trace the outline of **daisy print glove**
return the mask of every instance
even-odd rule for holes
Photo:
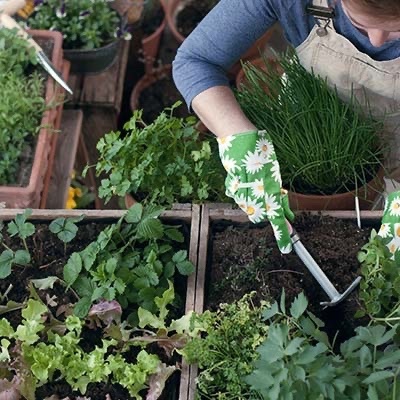
[[[396,191],[389,194],[386,200],[385,208],[383,213],[382,222],[378,235],[385,239],[386,244],[394,258],[395,253],[399,250],[400,246],[400,191]]]
[[[227,196],[233,198],[238,205],[248,216],[251,222],[258,223],[267,220],[271,223],[278,246],[282,253],[289,253],[292,248],[291,241],[286,219],[293,220],[294,214],[289,208],[287,192],[281,188],[282,185],[279,166],[272,143],[266,131],[252,131],[218,138],[219,152],[222,164],[227,172],[225,183]]]

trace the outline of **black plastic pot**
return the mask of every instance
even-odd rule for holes
[[[117,57],[119,43],[119,39],[118,39],[102,47],[94,49],[63,49],[64,57],[71,62],[71,73],[94,74],[102,72],[110,67],[115,61]]]

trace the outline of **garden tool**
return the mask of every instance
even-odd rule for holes
[[[27,41],[36,51],[38,61],[47,72],[59,84],[67,91],[71,94],[73,93],[67,84],[63,79],[52,63],[45,54],[43,50],[14,19],[8,15],[4,13],[0,13],[0,24],[4,27],[10,29],[16,28],[20,36],[27,40]]]
[[[361,280],[361,276],[357,277],[347,289],[343,293],[339,293],[332,283],[328,278],[302,243],[298,234],[292,226],[287,222],[291,236],[292,246],[296,253],[310,272],[318,282],[322,288],[329,297],[330,301],[323,302],[319,303],[323,306],[335,306],[346,298],[357,286]]]

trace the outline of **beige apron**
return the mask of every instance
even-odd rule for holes
[[[297,53],[301,63],[308,71],[312,70],[317,74],[327,79],[329,84],[337,87],[338,92],[343,99],[349,99],[352,90],[357,99],[365,106],[367,97],[372,114],[376,117],[384,117],[384,135],[387,141],[389,150],[385,163],[392,179],[400,180],[400,58],[387,61],[376,61],[367,55],[361,52],[347,39],[336,32],[331,21],[324,31],[316,24],[305,41],[295,49]],[[329,7],[327,0],[313,1],[325,7]],[[320,21],[321,25],[325,27],[326,21]]]

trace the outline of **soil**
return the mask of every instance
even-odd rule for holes
[[[182,34],[182,36],[187,37],[192,31],[208,13],[216,4],[219,0],[189,0],[185,5],[183,9],[177,14],[176,21],[177,28],[178,32]]]
[[[146,20],[144,20],[141,28],[142,30],[143,37],[147,37],[154,33],[158,28],[161,24],[164,18],[165,14],[163,8],[160,6],[156,12],[155,11],[154,15],[150,15]]]
[[[353,317],[359,306],[357,289],[344,301],[333,307],[322,308],[320,302],[329,300],[328,297],[294,252],[288,255],[282,255],[277,248],[270,225],[261,226],[249,224],[233,225],[226,221],[213,224],[208,257],[207,283],[205,303],[207,309],[215,310],[220,302],[228,303],[239,299],[245,294],[253,290],[257,292],[256,300],[279,300],[284,288],[287,306],[303,290],[309,302],[309,310],[325,322],[325,330],[332,340],[337,333],[337,345],[354,334],[354,328],[365,323]],[[346,290],[359,274],[359,264],[356,257],[359,250],[369,239],[371,227],[358,228],[355,222],[348,220],[339,220],[332,217],[309,215],[305,214],[297,217],[294,226],[298,233],[303,244],[340,293]]]
[[[12,274],[8,277],[0,280],[0,295],[8,294],[1,301],[0,307],[11,301],[19,303],[24,301],[30,294],[28,285],[31,280],[45,278],[51,276],[63,277],[63,268],[71,254],[82,250],[95,239],[98,235],[110,223],[91,222],[87,223],[83,221],[80,225],[76,236],[64,249],[64,245],[54,234],[50,233],[47,224],[39,223],[35,224],[35,234],[25,240],[31,253],[32,263],[27,267],[14,267]],[[72,290],[67,290],[57,281],[53,287],[45,290],[35,290],[42,301],[47,304],[52,314],[62,321],[71,309],[67,309],[65,313],[58,313],[61,305],[75,303],[78,299]],[[88,399],[97,400],[133,400],[126,389],[117,384],[99,383],[91,383],[85,395]],[[36,399],[44,399],[53,395],[58,397],[53,398],[75,400],[82,399],[81,394],[72,390],[70,386],[65,380],[55,377],[54,381],[44,385],[36,390]],[[81,347],[87,351],[93,350],[96,345],[101,347],[102,329],[95,330],[84,327],[82,333]],[[167,382],[166,388],[159,400],[171,400],[179,397],[176,392],[179,385],[180,374],[175,372]],[[6,229],[2,230],[4,242],[7,246],[15,251],[22,248],[21,239],[9,236]],[[19,310],[1,314],[1,318],[6,317],[14,329],[22,320],[21,314]],[[176,285],[179,295],[183,295],[179,289],[186,290],[186,283],[178,281]],[[185,235],[188,238],[188,227],[180,221]],[[48,304],[49,298],[57,303],[53,306]],[[169,363],[179,363],[179,359],[170,360]],[[124,357],[135,355],[128,353],[124,353]],[[182,311],[185,305],[180,304]]]
[[[183,118],[188,116],[189,112],[183,102],[184,102],[183,98],[177,89],[170,74],[164,76],[159,80],[149,86],[142,91],[139,97],[139,108],[144,110],[142,115],[144,122],[148,124],[153,122],[166,107],[170,107],[178,100],[182,101],[182,105],[175,109],[174,114],[177,117]]]

